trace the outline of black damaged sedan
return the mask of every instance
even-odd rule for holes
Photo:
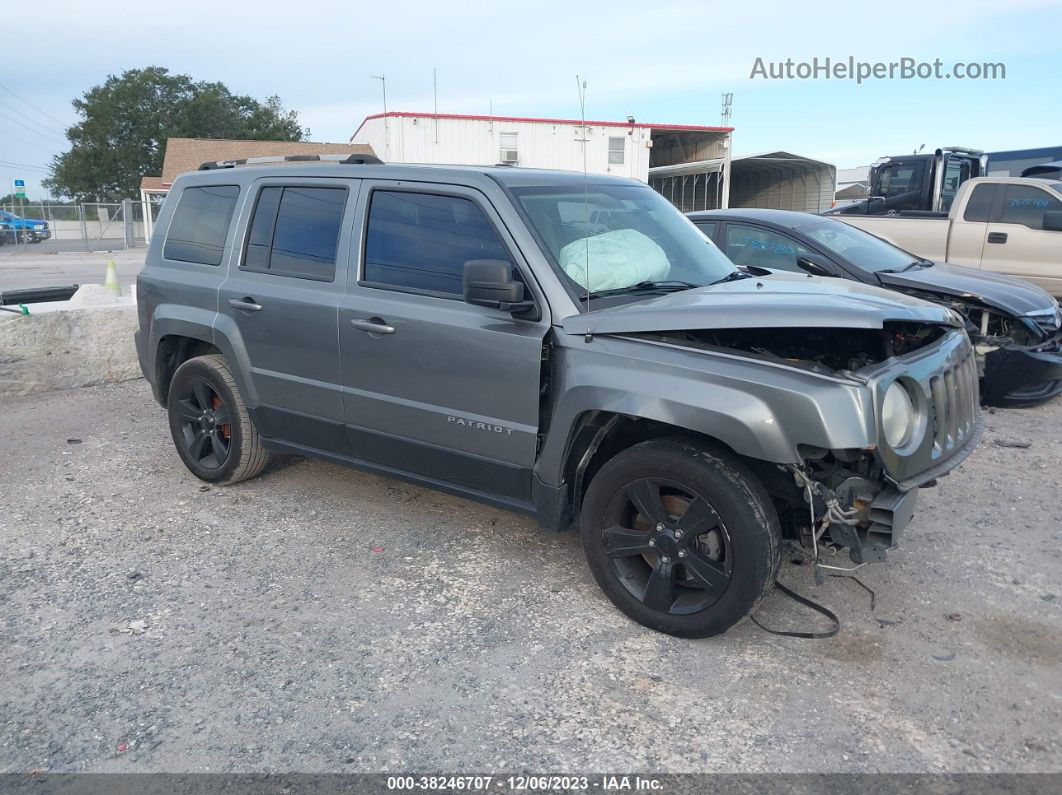
[[[982,399],[985,404],[1010,407],[1035,405],[1062,394],[1062,312],[1057,301],[1043,290],[1021,280],[984,271],[919,258],[867,232],[830,218],[804,213],[779,210],[733,209],[689,213],[688,217],[738,265],[799,272],[850,279],[899,291],[953,308],[965,318],[968,332],[978,354]]]

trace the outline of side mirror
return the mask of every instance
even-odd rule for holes
[[[463,296],[466,303],[497,309],[521,315],[537,314],[535,302],[524,299],[524,285],[512,278],[512,266],[509,262],[498,260],[471,260],[464,263],[463,278]]]
[[[867,213],[871,215],[876,215],[885,214],[886,210],[886,200],[884,196],[872,196],[867,198]]]
[[[1049,231],[1062,231],[1062,211],[1054,210],[1056,211],[1046,211],[1043,218],[1042,229]]]
[[[802,256],[797,258],[797,265],[803,270],[812,275],[819,276],[830,277],[834,275],[829,269],[820,263],[806,256]]]

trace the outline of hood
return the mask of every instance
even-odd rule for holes
[[[572,334],[599,333],[603,334],[706,329],[821,327],[840,328],[882,328],[886,321],[921,322],[960,326],[951,310],[910,296],[851,281],[777,272],[769,276],[755,277],[667,294],[659,297],[571,316],[561,321],[565,332]]]
[[[921,268],[901,273],[877,273],[883,285],[900,288],[918,289],[941,293],[959,298],[975,299],[988,306],[1016,315],[1024,315],[1030,312],[1046,310],[1054,307],[1054,299],[1042,289],[1019,279],[971,268],[945,263],[937,262],[933,267]]]

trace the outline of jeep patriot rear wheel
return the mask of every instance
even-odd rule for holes
[[[181,459],[192,473],[202,480],[225,485],[239,482],[257,476],[269,461],[269,455],[251,421],[224,356],[212,354],[189,359],[178,368],[171,381],[167,402],[171,435]]]
[[[625,450],[606,463],[591,481],[581,512],[581,534],[588,561],[596,580],[616,607],[639,623],[656,630],[683,637],[702,637],[722,633],[751,612],[775,580],[780,562],[780,530],[776,513],[762,484],[733,457],[715,452],[693,441],[676,437],[647,441]]]

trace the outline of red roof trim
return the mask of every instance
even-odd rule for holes
[[[583,121],[576,119],[567,119],[477,115],[419,113],[390,111],[390,112],[366,116],[350,139],[355,137],[367,121],[388,117],[409,117],[437,119],[538,123],[582,125]],[[656,129],[681,131],[722,132],[728,133],[733,132],[734,127],[639,123],[630,124],[626,122],[608,121],[593,121],[587,120],[586,125],[611,127]]]

